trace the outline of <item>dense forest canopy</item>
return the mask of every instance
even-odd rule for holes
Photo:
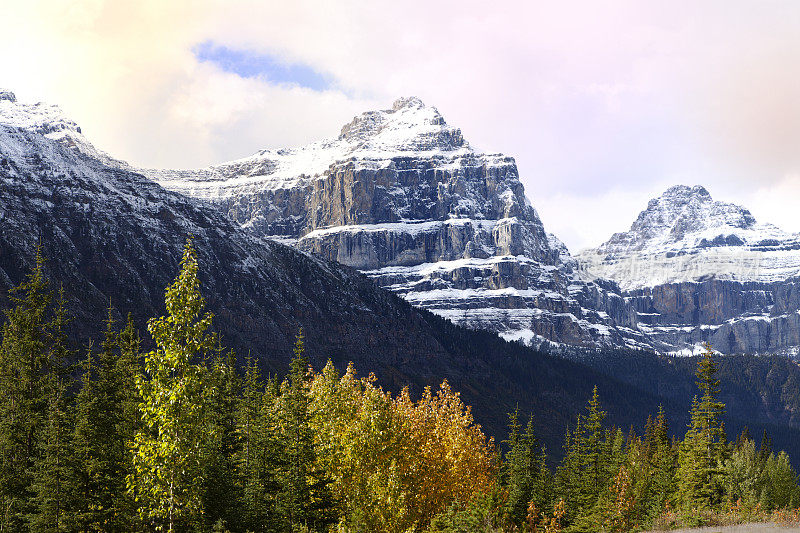
[[[445,531],[629,531],[640,527],[757,519],[796,520],[800,499],[797,475],[784,451],[773,450],[769,435],[763,433],[758,444],[746,429],[731,441],[725,431],[718,360],[709,348],[696,366],[696,390],[685,431],[672,427],[662,407],[647,420],[642,435],[609,425],[597,387],[564,436],[562,450],[548,450],[536,436],[533,413],[510,412],[507,439],[496,444],[474,420],[470,409],[446,380],[415,395],[406,388],[395,394],[381,387],[373,374],[360,378],[352,364],[341,374],[331,362],[319,371],[309,365],[302,332],[297,333],[293,359],[285,378],[264,374],[252,358],[242,365],[213,330],[214,315],[207,310],[198,279],[199,264],[192,241],[187,241],[179,274],[165,292],[165,315],[148,320],[151,349],[143,354],[140,334],[131,319],[118,325],[110,308],[102,343],[71,350],[65,332],[69,319],[63,296],[44,275],[42,253],[28,278],[13,291],[0,342],[0,517],[3,531]]]

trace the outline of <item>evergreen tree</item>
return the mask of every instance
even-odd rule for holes
[[[275,379],[269,379],[264,387],[257,366],[251,361],[248,366],[244,379],[242,394],[237,413],[237,430],[239,441],[237,463],[242,486],[242,520],[246,530],[257,532],[268,531],[280,531],[281,522],[277,515],[277,498],[281,488],[277,480],[278,472],[286,466],[282,441],[279,437],[279,430],[276,410],[279,385]]]
[[[278,474],[278,481],[281,488],[278,497],[278,511],[284,521],[287,530],[305,527],[314,530],[323,530],[327,525],[337,521],[329,485],[331,481],[318,466],[311,427],[310,397],[308,392],[309,378],[309,365],[304,353],[304,345],[302,330],[297,337],[289,377],[282,383],[277,412],[279,434],[282,442],[284,459]]]
[[[659,405],[658,413],[651,433],[648,437],[648,455],[652,470],[652,498],[649,498],[650,505],[649,516],[654,517],[663,510],[667,502],[671,499],[675,489],[675,477],[677,456],[672,442],[669,436],[669,429],[663,406]]]
[[[236,431],[238,439],[236,462],[242,487],[241,497],[242,501],[242,522],[247,530],[258,531],[260,525],[265,524],[269,518],[266,501],[268,497],[262,483],[258,464],[260,436],[265,430],[263,422],[263,385],[257,364],[248,358],[236,412]]]
[[[165,299],[167,315],[148,321],[148,328],[157,348],[145,355],[145,375],[137,377],[136,384],[142,399],[140,406],[143,428],[136,433],[133,443],[134,459],[134,472],[129,478],[130,489],[139,501],[141,517],[158,528],[170,531],[200,526],[203,522],[202,498],[204,483],[204,461],[212,437],[205,406],[213,393],[209,384],[208,370],[204,362],[216,345],[215,336],[209,333],[213,314],[204,311],[204,300],[199,289],[197,257],[192,242],[187,240],[178,277],[167,289]]]
[[[582,508],[587,509],[591,507],[604,486],[607,475],[604,459],[610,457],[611,449],[606,449],[605,455],[603,450],[605,444],[603,423],[607,414],[600,409],[599,397],[596,385],[586,408],[587,412],[584,418],[585,443],[583,448],[581,469],[583,474],[582,479],[581,495],[578,503]]]
[[[67,466],[70,444],[66,428],[71,426],[69,362],[73,355],[67,346],[66,327],[68,323],[63,286],[55,308],[44,274],[44,260],[39,248],[33,271],[21,285],[10,292],[12,307],[7,313],[0,348],[0,482],[0,530],[17,531],[32,527],[49,531],[64,529],[69,508]]]
[[[582,479],[582,460],[584,445],[582,422],[580,413],[576,421],[576,426],[573,431],[565,430],[564,448],[564,457],[556,470],[554,482],[556,494],[562,497],[566,503],[566,518],[569,522],[577,515]]]
[[[706,345],[706,350],[699,362],[696,374],[698,386],[703,394],[699,400],[695,397],[692,404],[690,425],[680,449],[678,478],[679,482],[678,498],[683,508],[689,510],[696,508],[710,508],[721,502],[723,492],[722,479],[722,465],[725,458],[725,437],[721,419],[724,412],[724,404],[716,399],[719,393],[719,382],[716,376],[717,369],[710,346]]]
[[[509,437],[506,442],[510,448],[506,456],[505,469],[508,491],[507,520],[514,524],[520,524],[527,518],[529,503],[533,501],[539,509],[544,509],[543,495],[539,485],[541,478],[542,459],[539,449],[538,441],[534,433],[532,415],[528,421],[524,433],[520,433],[520,426],[518,420],[518,410],[509,415]]]
[[[69,361],[73,355],[67,347],[66,328],[68,321],[65,305],[64,290],[60,287],[58,302],[52,319],[46,329],[49,346],[45,354],[42,371],[38,385],[46,400],[46,412],[41,434],[34,436],[38,450],[32,469],[33,508],[29,516],[30,528],[39,531],[62,531],[67,529],[72,521],[71,498],[72,487],[69,461],[72,455],[70,433],[73,422],[70,397]]]
[[[93,355],[90,348],[83,374],[83,385],[77,397],[74,448],[81,487],[78,492],[80,499],[80,514],[78,521],[84,531],[128,531],[131,527],[134,504],[126,489],[125,479],[132,472],[128,444],[133,438],[136,427],[135,413],[131,412],[135,388],[134,378],[138,355],[138,338],[130,320],[122,335],[116,332],[113,317],[113,308],[109,307],[104,339],[98,354]]]
[[[764,466],[764,473],[765,481],[760,502],[765,509],[793,509],[800,506],[800,487],[798,487],[798,475],[791,465],[788,455],[782,450],[778,455],[770,454]]]
[[[237,407],[241,386],[237,372],[235,354],[231,350],[225,355],[221,345],[217,347],[210,377],[213,383],[213,392],[209,406],[209,421],[213,437],[208,450],[208,456],[205,462],[203,505],[207,525],[220,524],[238,531],[242,520],[239,505],[241,501],[241,480],[236,463],[240,442],[237,436]]]
[[[32,495],[32,472],[40,451],[37,440],[47,420],[48,397],[42,378],[46,370],[47,351],[49,342],[47,332],[48,313],[52,298],[43,270],[44,263],[40,248],[37,252],[35,267],[24,282],[10,291],[11,309],[6,312],[6,320],[3,325],[0,349],[0,507],[0,531],[23,531]]]
[[[765,463],[773,451],[772,448],[772,441],[767,432],[765,428],[762,433],[761,441],[758,454],[759,458],[762,463]]]

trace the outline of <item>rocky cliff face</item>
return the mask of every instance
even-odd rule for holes
[[[723,353],[784,353],[797,355],[800,344],[800,235],[786,233],[771,225],[758,223],[749,211],[733,204],[715,201],[703,187],[674,186],[649,203],[628,232],[618,233],[597,249],[585,251],[577,257],[582,271],[589,279],[604,278],[613,280],[626,290],[625,296],[636,309],[639,319],[639,329],[658,342],[675,349],[691,351],[706,340]]]
[[[438,380],[447,375],[457,376],[465,364],[485,369],[480,361],[460,362],[429,318],[349,268],[317,259],[259,236],[217,212],[164,188],[93,148],[75,123],[65,118],[57,107],[16,103],[13,93],[0,93],[0,304],[7,305],[8,290],[22,281],[33,265],[37,243],[42,243],[48,277],[64,284],[68,309],[75,315],[73,337],[83,340],[101,334],[109,302],[118,310],[118,320],[131,311],[142,329],[147,318],[162,314],[164,289],[176,275],[185,237],[193,235],[199,256],[204,294],[226,345],[243,357],[254,356],[272,371],[284,370],[298,329],[302,326],[312,358],[318,366],[330,357],[341,366],[352,360],[359,367],[401,382],[402,376]]]
[[[389,110],[364,113],[342,128],[340,136],[296,149],[260,152],[248,158],[196,171],[142,171],[167,188],[216,204],[239,224],[256,232],[358,269],[419,307],[426,308],[459,324],[499,332],[502,336],[536,345],[593,347],[602,346],[647,347],[647,341],[636,328],[636,314],[613,285],[588,282],[575,276],[576,264],[562,243],[546,232],[539,216],[526,197],[513,158],[498,154],[481,154],[470,147],[459,130],[447,124],[438,111],[415,98],[398,99]]]
[[[32,268],[37,241],[46,255],[45,273],[56,282],[63,282],[69,311],[74,315],[72,337],[80,341],[101,336],[109,302],[118,310],[118,320],[130,310],[142,331],[145,319],[162,314],[164,288],[174,278],[185,237],[193,233],[199,256],[202,289],[225,346],[235,348],[241,358],[252,356],[272,372],[285,372],[297,327],[303,327],[309,357],[317,369],[331,358],[341,370],[351,360],[362,373],[374,371],[383,386],[395,390],[407,385],[415,389],[447,379],[473,409],[477,421],[499,441],[504,438],[508,412],[516,409],[535,413],[536,432],[550,448],[557,449],[565,429],[597,384],[612,423],[622,428],[640,422],[662,402],[674,421],[685,408],[566,359],[549,357],[482,332],[465,330],[427,312],[421,311],[353,270],[265,239],[213,209],[162,187],[92,147],[76,126],[52,106],[19,104],[9,93],[0,92],[0,308],[7,306],[8,289],[18,284]],[[500,276],[522,276],[504,269],[529,268],[511,263],[497,267]],[[751,429],[763,414],[753,411]]]
[[[20,104],[11,92],[0,91],[0,299],[29,269],[37,239],[56,255],[50,265],[56,277],[67,282],[80,316],[99,321],[110,295],[119,309],[131,309],[143,319],[158,312],[163,288],[175,272],[184,235],[194,234],[207,262],[209,284],[222,326],[241,353],[288,352],[294,330],[303,324],[310,341],[343,358],[371,358],[373,353],[413,353],[409,360],[436,350],[436,341],[416,339],[416,327],[403,343],[388,333],[400,315],[410,324],[420,322],[358,275],[275,244],[275,240],[357,269],[411,303],[466,326],[500,333],[503,337],[553,349],[630,347],[688,354],[706,339],[722,352],[798,354],[800,330],[800,237],[757,222],[745,208],[713,200],[703,187],[674,187],[649,203],[628,232],[616,234],[602,246],[574,257],[545,228],[524,193],[513,158],[476,152],[434,109],[413,98],[398,100],[391,109],[363,114],[344,126],[339,137],[292,150],[264,151],[242,160],[194,171],[138,171],[91,146],[77,125],[52,106]],[[180,194],[172,193],[142,176],[142,172]]]

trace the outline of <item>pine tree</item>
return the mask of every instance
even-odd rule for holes
[[[604,437],[603,422],[607,414],[600,409],[599,397],[596,385],[593,390],[592,396],[587,405],[587,413],[584,419],[584,429],[586,433],[584,451],[582,455],[583,466],[582,464],[583,477],[581,495],[579,505],[586,510],[591,507],[605,485],[606,473],[603,450],[605,441]],[[606,454],[607,458],[610,454],[610,449]]]
[[[32,272],[22,284],[9,293],[13,308],[7,311],[0,348],[0,506],[0,530],[23,530],[29,527],[46,530],[63,529],[69,507],[66,475],[69,452],[69,440],[66,429],[71,426],[69,362],[73,355],[67,346],[66,329],[68,322],[63,286],[55,308],[44,272],[44,261],[41,250],[37,248],[36,263]]]
[[[694,398],[690,412],[691,422],[680,450],[678,475],[679,481],[678,497],[684,509],[711,508],[722,500],[722,465],[725,458],[725,437],[721,419],[724,412],[724,403],[718,401],[719,383],[716,377],[717,369],[710,346],[706,345],[706,350],[699,362],[696,374],[698,379],[697,383],[702,393],[701,399]]]
[[[278,479],[281,489],[278,498],[278,510],[288,530],[305,527],[315,530],[321,530],[336,520],[334,506],[329,488],[331,481],[319,467],[317,463],[314,439],[310,424],[310,399],[308,390],[309,380],[309,365],[304,353],[304,341],[301,330],[297,337],[289,377],[282,383],[277,412],[280,436],[284,450],[284,463],[278,475]]]
[[[77,397],[74,444],[78,475],[81,479],[79,524],[83,530],[118,532],[130,530],[131,525],[133,502],[126,489],[125,479],[132,472],[128,446],[134,435],[136,424],[130,405],[133,401],[135,368],[138,351],[138,338],[129,319],[123,335],[116,332],[113,316],[113,308],[109,307],[104,339],[98,354],[94,355],[90,347],[83,375],[83,385]]]
[[[541,480],[542,457],[540,456],[538,441],[534,433],[532,415],[528,421],[524,433],[520,433],[520,426],[518,420],[518,411],[509,414],[509,438],[507,442],[509,450],[506,456],[505,467],[508,491],[507,518],[512,524],[520,524],[526,518],[530,501],[534,501],[538,509],[543,509],[545,504],[542,500],[542,490],[538,487]]]
[[[168,315],[148,321],[148,329],[158,347],[145,355],[145,375],[137,378],[137,387],[142,399],[140,405],[143,427],[135,436],[133,443],[134,459],[134,472],[129,478],[130,489],[139,501],[142,518],[160,528],[172,531],[202,524],[203,464],[212,437],[205,406],[213,393],[209,384],[207,367],[204,362],[217,345],[215,336],[209,333],[213,314],[204,311],[204,300],[199,289],[197,257],[192,242],[188,240],[184,250],[180,272],[174,283],[166,289],[165,301]]]
[[[668,424],[663,406],[659,405],[659,409],[651,433],[648,437],[648,455],[652,470],[652,496],[649,500],[651,503],[649,511],[649,516],[654,516],[660,513],[675,491],[676,454],[670,438]]]
[[[48,341],[46,329],[52,297],[43,271],[44,261],[39,248],[34,268],[23,283],[10,291],[11,309],[6,312],[6,320],[3,325],[0,349],[0,507],[0,531],[18,531],[23,530],[27,514],[32,511],[29,506],[32,495],[32,470],[40,452],[37,440],[47,420],[48,397],[41,378],[46,370]]]
[[[236,464],[240,442],[237,436],[237,404],[242,389],[236,369],[236,361],[234,352],[230,351],[226,354],[220,345],[215,354],[210,378],[213,383],[213,394],[208,405],[209,415],[213,438],[205,462],[203,504],[207,526],[215,524],[239,530],[242,519],[240,511],[241,493],[241,479]]]
[[[46,397],[46,419],[36,440],[39,450],[32,469],[33,508],[29,516],[30,528],[37,531],[68,531],[74,522],[72,495],[73,491],[73,481],[71,463],[72,454],[71,431],[74,422],[70,394],[69,360],[74,356],[67,346],[66,328],[68,321],[63,287],[60,287],[58,301],[53,318],[46,329],[50,345],[44,360],[44,370],[39,382]]]
[[[582,418],[579,413],[576,422],[576,428],[572,431],[566,429],[563,447],[564,451],[564,456],[555,473],[555,492],[565,500],[567,513],[566,520],[570,521],[577,515],[582,479],[582,472],[581,467],[583,463],[582,459],[584,446]]]

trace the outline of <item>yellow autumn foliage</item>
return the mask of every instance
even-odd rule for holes
[[[489,491],[494,480],[493,443],[474,422],[470,410],[445,381],[435,393],[427,387],[419,400],[414,401],[406,388],[396,397],[378,387],[373,376],[358,378],[351,364],[341,378],[330,362],[321,373],[314,374],[310,384],[312,420],[319,460],[333,480],[332,488],[342,510],[340,529],[395,532],[424,529],[433,516],[455,501],[469,501],[473,496]]]

